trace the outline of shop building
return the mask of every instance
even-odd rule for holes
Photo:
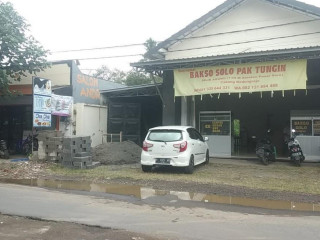
[[[210,155],[214,157],[246,156],[254,155],[256,141],[264,137],[269,128],[272,132],[271,138],[277,149],[277,155],[286,157],[286,147],[284,143],[284,131],[292,129],[296,130],[307,160],[316,160],[320,158],[320,8],[293,0],[228,0],[219,6],[193,22],[183,29],[159,44],[150,54],[153,61],[132,63],[133,67],[146,70],[151,73],[161,72],[163,77],[162,92],[162,125],[194,125],[202,134],[209,137]]]
[[[162,123],[162,102],[159,93],[162,93],[162,87],[160,83],[156,84],[149,84],[134,86],[128,86],[123,88],[109,89],[103,90],[100,92],[102,101],[104,105],[107,105],[108,111],[107,125],[108,141],[119,141],[119,135],[121,131],[121,137],[123,141],[130,140],[141,146],[144,139],[149,129],[149,128],[161,125]]]
[[[97,145],[102,142],[103,134],[107,133],[107,110],[106,106],[102,106],[100,101],[100,90],[123,87],[122,85],[99,79],[83,74],[77,65],[77,61],[68,60],[64,61],[53,62],[50,67],[37,74],[37,77],[50,80],[51,84],[52,93],[63,96],[69,96],[73,98],[72,103],[72,107],[68,116],[62,116],[52,115],[51,122],[51,127],[37,127],[36,130],[57,130],[61,131],[67,136],[84,135],[91,136],[93,146]],[[11,151],[14,152],[23,139],[30,133],[33,127],[33,91],[32,78],[36,76],[27,74],[20,82],[12,81],[11,90],[19,91],[22,95],[10,98],[1,97],[0,102],[0,138],[6,140]]]

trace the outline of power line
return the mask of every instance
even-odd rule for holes
[[[198,36],[185,37],[181,38],[175,38],[169,39],[166,41],[173,42],[179,40],[192,39],[203,38],[216,36],[228,34],[238,33],[264,29],[271,28],[286,26],[290,25],[306,23],[311,22],[320,21],[320,19],[311,19],[313,20],[297,21],[287,23],[272,25],[264,26],[262,27],[250,28],[239,30],[223,32]],[[107,49],[124,48],[129,47],[140,46],[144,46],[144,43],[132,43],[134,44],[129,44],[110,46],[103,47],[89,48],[80,49],[64,50],[54,51],[51,53],[66,53],[70,52],[89,51]],[[158,41],[155,42],[159,43]]]
[[[316,34],[319,34],[320,32],[313,32],[311,33],[297,34],[285,36],[277,37],[262,39],[253,40],[247,41],[237,42],[225,44],[221,44],[208,46],[204,47],[197,47],[193,48],[181,49],[169,51],[166,52],[177,52],[194,50],[198,50],[210,48],[217,47],[223,47],[232,45],[236,45],[250,43],[268,41],[280,39],[291,38],[291,37],[304,36]]]
[[[119,45],[113,46],[101,47],[91,48],[79,49],[65,50],[55,51],[51,53],[62,53],[71,52],[86,51],[97,50],[108,49],[121,48],[137,46],[141,46],[145,44],[143,43],[138,43],[134,44]]]
[[[93,60],[100,59],[115,58],[129,57],[133,57],[142,56],[145,54],[133,54],[131,55],[123,55],[111,56],[95,57],[80,58],[68,59],[71,60],[75,60],[73,59],[82,60]]]
[[[320,32],[320,31],[318,32],[306,33],[300,34],[296,34],[285,36],[269,38],[246,41],[230,43],[224,44],[212,45],[204,47],[197,47],[193,48],[181,49],[169,51],[166,51],[170,53],[186,51],[197,50],[212,48],[217,47],[222,47],[234,45],[244,44],[257,42],[261,42],[274,40],[281,39],[290,38],[300,36],[306,36],[310,35],[319,34]],[[144,54],[132,54],[130,55],[124,55],[108,56],[96,57],[76,58],[78,60],[90,60],[105,59],[118,58],[129,57],[133,57],[144,56]]]
[[[320,19],[311,19],[313,20],[298,21],[286,23],[273,25],[258,27],[254,28],[250,28],[238,30],[223,32],[211,34],[209,34],[198,36],[185,37],[181,38],[176,38],[170,39],[167,41],[172,41],[188,39],[193,39],[209,37],[222,35],[229,34],[245,32],[257,30],[260,30],[268,28],[280,27],[285,26],[297,24],[306,23],[311,22],[320,21]]]

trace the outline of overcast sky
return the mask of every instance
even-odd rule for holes
[[[224,2],[224,0],[199,0],[195,1],[167,0],[156,1],[150,0],[54,0],[9,0],[17,11],[23,16],[30,25],[31,34],[47,49],[53,53],[48,60],[60,60],[118,56],[143,54],[145,51],[143,47],[133,47],[119,48],[91,51],[58,53],[56,51],[85,49],[143,43],[150,37],[157,41],[162,41],[174,34],[195,20]],[[111,69],[116,68],[124,70],[130,70],[129,63],[138,61],[140,56],[133,57],[110,58],[95,60],[80,60],[80,69],[95,69],[103,65],[107,65]],[[320,0],[303,0],[303,2],[320,7]],[[85,73],[91,72],[83,71]]]

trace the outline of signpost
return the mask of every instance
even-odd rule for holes
[[[37,77],[33,77],[32,79],[33,93],[33,123],[31,139],[32,142],[31,147],[31,151],[33,155],[33,143],[34,133],[33,129],[36,127],[51,127],[51,93],[52,95],[51,86],[51,82],[50,80]]]
[[[37,77],[33,77],[33,127],[51,127],[51,93],[52,95],[51,86],[51,82],[50,80]]]

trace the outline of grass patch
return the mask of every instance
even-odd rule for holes
[[[78,170],[63,168],[57,165],[53,166],[49,169],[50,173],[56,175],[81,178],[87,180],[95,180],[126,179],[150,181],[155,181],[159,180],[163,181],[188,182],[200,184],[224,184],[234,186],[248,187],[254,189],[259,189],[294,192],[312,194],[320,194],[320,165],[298,167],[282,164],[272,164],[268,166],[256,165],[245,165],[225,164],[212,163],[197,167],[194,173],[190,175],[186,174],[176,169],[170,169],[160,170],[149,173],[142,172],[139,164],[131,165],[108,166],[104,165],[91,169],[78,169]]]

